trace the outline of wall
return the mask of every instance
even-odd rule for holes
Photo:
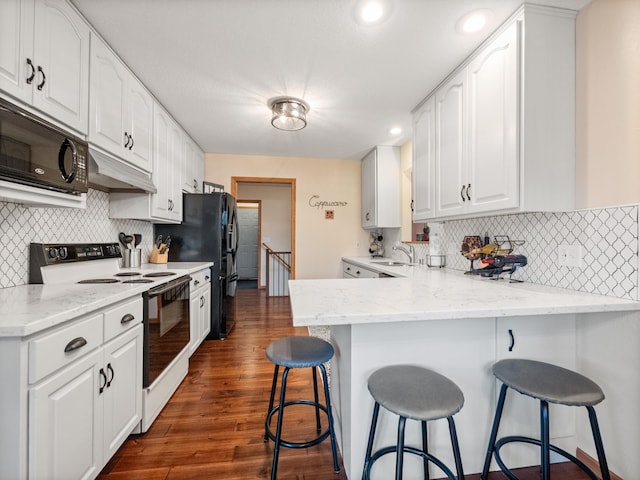
[[[205,157],[205,177],[207,181],[223,184],[228,192],[232,177],[296,178],[296,193],[295,210],[296,214],[295,251],[296,278],[335,278],[341,275],[339,259],[343,256],[358,256],[367,255],[368,245],[368,233],[360,227],[361,192],[360,183],[360,162],[351,160],[302,158],[298,157],[277,157],[250,155],[228,155],[208,153]],[[318,202],[344,202],[344,206],[322,206],[318,208],[309,204]],[[334,210],[334,220],[325,219],[326,210]]]
[[[274,251],[291,251],[291,186],[287,184],[271,184],[242,183],[238,185],[238,200],[261,200],[261,242],[268,244]],[[266,267],[265,250],[261,248],[260,272],[260,286],[266,285]]]
[[[444,240],[447,250],[447,267],[460,270],[469,270],[470,262],[460,254],[462,240],[465,235],[483,235],[488,231],[492,241],[495,235],[507,235],[513,240],[525,240],[524,244],[515,248],[514,253],[527,255],[528,264],[516,272],[514,278],[534,283],[634,300],[638,299],[638,253],[639,249],[638,232],[638,204],[632,206],[582,210],[564,213],[532,213],[450,221],[444,222]],[[558,245],[581,244],[584,248],[584,268],[572,268],[558,265]],[[474,266],[480,266],[477,260]]]
[[[49,242],[84,243],[118,242],[118,232],[143,234],[142,248],[143,258],[147,258],[153,241],[153,227],[151,223],[132,220],[112,220],[108,218],[109,204],[109,197],[107,193],[89,189],[86,209],[42,208],[27,208],[15,203],[0,202],[0,288],[28,284],[29,243],[45,243]]]
[[[640,202],[640,21],[640,0],[593,0],[577,16],[576,31],[576,124],[577,157],[576,200],[578,208],[610,206]]]

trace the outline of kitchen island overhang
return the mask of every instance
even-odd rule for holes
[[[373,402],[368,394],[366,384],[368,377],[375,369],[389,364],[410,363],[427,366],[449,377],[462,388],[466,404],[456,417],[465,472],[480,472],[495,403],[496,389],[490,366],[497,360],[511,355],[544,360],[580,371],[583,364],[598,365],[607,352],[589,352],[589,362],[584,362],[583,340],[594,336],[588,332],[594,325],[638,320],[639,302],[536,285],[511,283],[465,276],[462,272],[421,267],[402,267],[403,278],[365,279],[292,280],[289,285],[294,326],[325,326],[330,328],[336,355],[332,363],[331,387],[340,446],[349,478],[360,478]],[[579,411],[556,415],[555,439],[560,447],[574,452],[577,446],[590,453],[592,446],[582,444],[582,423],[588,428],[588,422]],[[430,448],[448,464],[452,461],[447,441],[446,424],[440,425],[436,422],[430,429]],[[514,409],[515,420],[533,424],[534,432],[519,431],[536,435],[537,411],[518,404]],[[391,445],[395,440],[395,420],[388,415],[381,422],[380,444]],[[537,452],[525,451],[508,455],[512,466],[537,464]],[[508,354],[504,332],[511,326],[516,333],[519,348]],[[621,453],[611,452],[611,469],[621,475],[620,463],[628,464],[628,459],[620,460]],[[616,431],[615,415],[605,415],[605,445],[607,449],[606,431]],[[420,464],[407,464],[406,478],[417,478],[421,471]],[[393,470],[391,455],[380,461],[379,472]],[[627,441],[638,447],[640,440],[637,433],[629,432]],[[607,405],[606,399],[602,407],[607,409],[626,408],[625,405]],[[407,442],[418,442],[417,431],[413,433]],[[637,339],[629,339],[623,348],[631,349],[630,341],[637,343]],[[604,383],[605,393],[616,386]],[[633,373],[639,365],[625,366]]]

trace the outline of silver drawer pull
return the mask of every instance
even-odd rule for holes
[[[66,346],[64,350],[65,353],[71,352],[76,350],[86,345],[87,344],[87,340],[85,338],[81,337],[77,337],[69,342]]]
[[[120,322],[121,324],[125,324],[130,322],[134,320],[135,318],[135,316],[131,314],[127,314],[123,316]]]

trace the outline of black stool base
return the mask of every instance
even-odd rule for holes
[[[594,441],[601,470],[601,477],[597,476],[587,465],[568,452],[550,443],[549,438],[549,407],[547,401],[538,399],[540,403],[540,430],[541,436],[540,440],[522,436],[508,436],[498,439],[497,435],[509,385],[502,384],[486,454],[485,461],[481,475],[481,480],[487,480],[491,459],[494,458],[500,469],[510,480],[520,480],[505,464],[500,455],[500,448],[509,443],[526,443],[540,446],[542,480],[550,480],[550,452],[552,451],[560,455],[576,465],[589,476],[590,480],[610,480],[610,476],[594,407],[589,405],[585,407],[588,412]]]
[[[276,480],[280,447],[293,448],[307,448],[317,445],[326,439],[330,437],[334,467],[334,472],[338,473],[340,469],[337,451],[337,444],[333,424],[327,374],[323,364],[311,366],[313,375],[314,400],[297,400],[285,401],[286,387],[288,375],[291,367],[285,367],[281,379],[280,397],[277,405],[274,406],[279,370],[281,365],[275,364],[269,407],[265,423],[264,441],[273,440],[275,444],[272,463],[271,480]],[[293,442],[282,439],[282,427],[285,408],[292,405],[305,405],[312,406],[315,410],[317,437],[307,442]],[[319,403],[316,367],[320,370],[324,387],[324,391],[326,406]],[[328,427],[326,431],[321,431],[320,411],[327,415]],[[271,419],[278,412],[277,425],[275,435],[271,429]]]
[[[322,432],[315,438],[306,442],[293,442],[280,438],[279,443],[282,446],[289,448],[308,448],[319,444],[327,438],[328,438],[331,432],[328,427],[324,432]],[[275,442],[276,440],[276,436],[272,431],[270,426],[272,417],[280,410],[280,406],[275,406],[267,416],[265,423],[265,443],[269,439]],[[312,401],[302,400],[286,401],[283,406],[283,409],[291,405],[305,405],[320,409],[322,411],[327,415],[327,408],[323,405]]]

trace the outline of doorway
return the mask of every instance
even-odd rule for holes
[[[277,250],[285,250],[290,251],[290,279],[295,278],[295,209],[296,179],[290,178],[236,177],[231,177],[231,193],[240,203],[260,200],[259,235],[258,247],[259,251],[258,262],[258,288],[266,288],[266,245]]]
[[[238,288],[258,288],[259,282],[261,233],[260,235],[261,221],[261,200],[237,200],[238,234],[238,244],[237,269],[239,277],[238,284]]]

